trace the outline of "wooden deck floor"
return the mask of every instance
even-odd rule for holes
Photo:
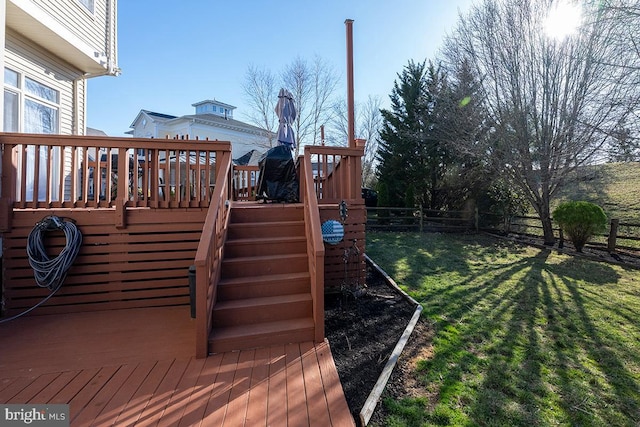
[[[328,344],[305,343],[218,354],[201,360],[193,357],[195,347],[193,326],[188,307],[172,307],[68,314],[64,315],[30,316],[0,325],[0,403],[66,403],[70,404],[71,426],[234,426],[353,426],[354,422],[348,408]]]

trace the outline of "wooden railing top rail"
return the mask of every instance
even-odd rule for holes
[[[342,200],[362,200],[361,188],[362,178],[362,172],[361,159],[364,154],[364,147],[351,148],[347,147],[321,146],[305,146],[305,158],[309,157],[316,196],[320,203],[328,204],[337,203]]]
[[[224,152],[217,173],[216,180],[219,184],[215,188],[207,214],[195,258],[196,278],[196,357],[201,358],[206,357],[208,352],[208,338],[212,323],[212,312],[215,302],[222,258],[222,249],[225,239],[225,234],[229,216],[229,206],[226,202],[231,199],[230,189],[231,157],[230,152]]]
[[[313,244],[313,248],[316,253],[324,254],[324,248],[321,228],[320,227],[320,216],[318,206],[317,198],[311,197],[305,197],[315,194],[311,161],[310,156],[304,155],[304,177],[302,185],[303,185],[304,203],[309,206],[309,212],[312,226],[313,226],[311,235],[309,237]]]
[[[11,145],[39,145],[62,146],[71,146],[91,148],[96,147],[105,147],[131,149],[140,148],[140,149],[203,150],[203,144],[206,144],[207,150],[230,149],[230,142],[226,141],[194,140],[172,139],[136,138],[126,137],[96,136],[66,135],[38,134],[16,133],[6,133],[0,132],[0,144]]]
[[[311,159],[309,152],[305,152],[301,176],[302,185],[301,192],[304,205],[305,224],[307,236],[307,252],[311,282],[313,305],[313,313],[315,328],[315,341],[320,342],[324,337],[324,261],[325,251],[321,229],[320,214],[315,190]]]
[[[216,157],[222,153],[232,151],[230,142],[199,140],[166,140],[142,138],[122,138],[85,136],[0,133],[0,143],[4,145],[2,192],[3,205],[15,208],[116,208],[120,205],[127,207],[207,207],[215,181],[215,169]]]
[[[361,156],[364,154],[364,150],[362,147],[354,148],[347,147],[329,146],[321,146],[313,145],[311,146],[305,146],[305,151],[309,150],[310,154],[334,155],[349,156]]]

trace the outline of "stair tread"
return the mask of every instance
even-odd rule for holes
[[[306,252],[304,253],[293,253],[285,254],[267,255],[249,256],[245,256],[229,258],[224,258],[222,262],[225,263],[239,263],[254,262],[275,260],[279,260],[281,261],[285,258],[306,258],[307,256]]]
[[[295,279],[308,279],[310,276],[308,272],[302,272],[298,273],[276,274],[269,275],[250,276],[226,278],[221,278],[217,286],[232,286],[240,284],[265,282],[276,281],[290,280]]]
[[[255,244],[286,241],[288,242],[293,241],[306,241],[306,236],[302,235],[298,236],[283,236],[263,237],[252,238],[254,237],[247,238],[232,238],[227,240],[225,244]]]
[[[212,310],[216,311],[243,308],[256,307],[275,304],[282,304],[312,301],[311,293],[301,293],[295,294],[273,296],[235,299],[232,300],[218,301]]]
[[[271,334],[275,332],[285,332],[314,327],[314,323],[312,318],[301,318],[291,319],[269,322],[262,322],[258,324],[251,324],[231,326],[225,326],[215,327],[209,337],[217,340],[242,337],[243,336],[250,336],[258,334]]]
[[[304,224],[304,219],[297,220],[289,220],[267,221],[255,221],[233,222],[229,223],[229,227],[236,227],[259,226],[261,227],[279,225],[295,225]]]

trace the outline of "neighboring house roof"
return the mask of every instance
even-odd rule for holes
[[[142,116],[145,116],[152,120],[166,121],[168,120],[177,118],[177,116],[160,113],[155,112],[148,110],[142,109],[138,114],[132,123],[131,122],[130,128],[134,128],[136,123],[140,120]],[[126,133],[132,133],[130,131]]]
[[[230,129],[245,133],[268,137],[270,133],[258,127],[231,118],[227,118],[213,114],[201,114],[185,115],[180,117],[172,115],[142,109],[138,114],[130,126],[130,128],[135,128],[136,124],[144,117],[156,122],[160,122],[169,125],[183,121],[197,122],[214,127]],[[127,134],[132,134],[134,131],[128,131]]]
[[[173,119],[178,117],[176,116],[160,113],[154,112],[146,110],[142,110],[150,116],[161,119]]]
[[[238,158],[233,160],[236,165],[245,166],[257,166],[259,161],[263,154],[255,149],[248,152],[242,156]]]
[[[266,131],[258,127],[230,118],[226,118],[213,114],[200,114],[196,115],[186,115],[179,118],[182,119],[194,120],[202,123],[225,128],[230,128],[243,131],[248,131],[252,133],[263,134],[269,134]]]
[[[108,136],[104,131],[88,127],[87,127],[85,131],[85,135],[90,136]]]

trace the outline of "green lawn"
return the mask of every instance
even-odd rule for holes
[[[415,374],[423,388],[423,396],[399,401],[385,399],[384,403],[393,413],[384,426],[474,425],[485,426],[640,426],[640,272],[495,239],[488,236],[368,232],[367,237],[367,254],[387,272],[406,291],[424,306],[423,315],[435,331],[429,358],[420,361]]]
[[[553,203],[554,207],[560,202],[570,200],[582,200],[592,202],[602,207],[610,218],[617,218],[623,222],[640,223],[640,200],[638,196],[638,188],[640,188],[640,162],[627,162],[625,163],[607,163],[595,166],[586,166],[570,176],[566,185],[560,191]]]

